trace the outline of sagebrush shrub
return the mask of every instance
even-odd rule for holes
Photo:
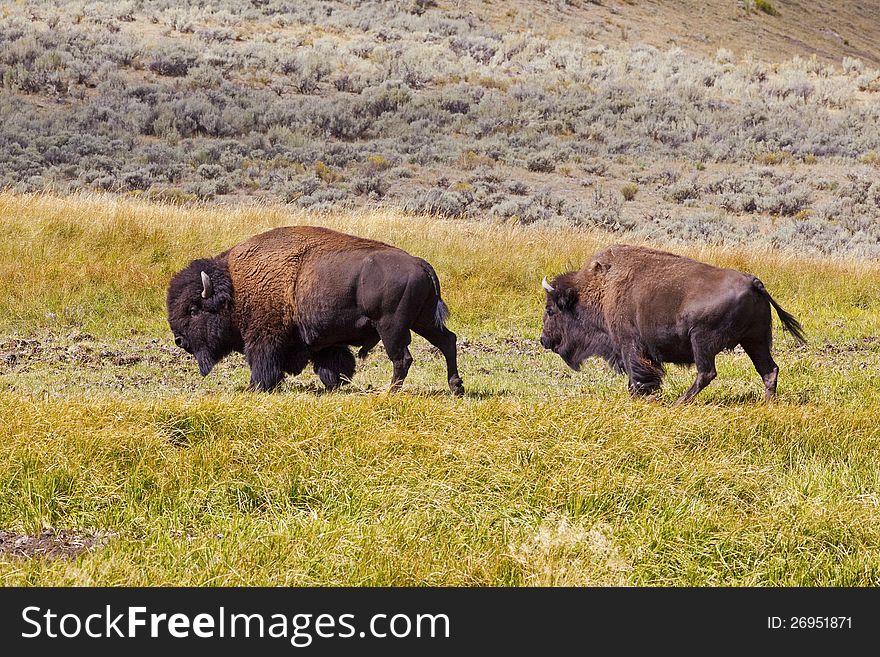
[[[857,219],[877,217],[871,186],[843,178],[846,171],[876,174],[871,154],[879,151],[880,73],[861,60],[846,57],[837,69],[818,59],[797,58],[771,65],[746,55],[739,61],[723,48],[710,57],[637,44],[613,48],[563,34],[552,38],[534,32],[506,33],[477,12],[439,4],[408,10],[409,3],[282,2],[181,5],[164,0],[153,3],[83,3],[62,1],[9,6],[0,21],[0,115],[0,185],[27,190],[80,188],[146,192],[169,187],[190,198],[210,198],[232,192],[283,199],[316,207],[375,200],[453,216],[516,216],[519,221],[585,225],[621,230],[656,224],[635,214],[642,204],[624,204],[631,183],[639,200],[652,195],[672,208],[671,224],[708,206],[736,215],[773,215],[779,225],[801,220],[848,222],[853,239],[833,242],[841,249],[858,249],[869,232]],[[806,180],[793,173],[763,176],[755,162],[778,170],[812,162],[829,165],[836,174]],[[442,176],[452,180],[442,187],[427,187]],[[141,37],[141,13],[152,32]],[[592,196],[592,188],[602,188],[600,204]],[[687,230],[697,240],[704,230]],[[32,20],[34,7],[44,20]]]
[[[632,201],[636,196],[639,190],[638,184],[633,183],[627,183],[622,187],[620,191],[625,201]]]

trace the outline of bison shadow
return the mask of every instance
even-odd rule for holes
[[[711,407],[764,406],[762,405],[772,406],[782,404],[789,406],[802,406],[810,404],[810,400],[796,391],[789,394],[781,393],[774,401],[767,403],[758,391],[749,392],[743,391],[741,392],[718,392],[712,395],[689,401],[686,406]],[[657,401],[647,401],[645,402],[671,408],[680,391],[675,393],[671,389],[668,395],[664,395]]]
[[[347,384],[333,390],[328,390],[323,386],[315,382],[299,381],[294,380],[286,381],[272,391],[266,392],[256,392],[252,390],[245,384],[235,386],[233,392],[237,394],[252,393],[258,395],[270,394],[271,395],[306,394],[317,398],[333,395],[345,397],[392,395],[405,395],[429,398],[444,399],[457,399],[448,390],[412,387],[405,387],[398,391],[392,391],[390,386],[362,386]],[[466,389],[464,395],[460,398],[479,400],[492,399],[510,394],[510,391],[500,391],[472,390]]]

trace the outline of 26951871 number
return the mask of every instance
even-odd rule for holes
[[[771,616],[767,618],[767,629],[852,629],[852,617],[848,616],[793,616],[786,618],[775,616]]]

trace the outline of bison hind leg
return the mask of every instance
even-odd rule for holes
[[[420,326],[413,329],[443,353],[447,366],[447,377],[450,390],[454,395],[459,396],[464,395],[464,386],[457,367],[457,336],[446,327],[426,326]]]
[[[765,388],[765,401],[770,402],[776,397],[777,387],[777,381],[779,369],[770,352],[770,339],[767,338],[750,341],[743,341],[742,346],[752,361],[756,370],[761,377]]]
[[[366,359],[372,349],[379,343],[380,339],[378,333],[372,337],[368,338],[361,347],[358,352],[358,358],[362,360]]]
[[[697,375],[695,380],[688,390],[677,399],[674,404],[677,406],[688,402],[715,379],[717,375],[715,364],[715,357],[719,350],[711,348],[711,345],[707,346],[701,345],[696,337],[693,341],[694,348],[695,362],[697,369]]]
[[[347,346],[339,345],[326,348],[314,353],[312,357],[314,371],[328,391],[336,389],[353,378],[356,367],[355,358]]]
[[[284,369],[285,373],[295,376],[301,373],[308,363],[309,359],[308,352],[303,349],[293,349],[288,351],[285,355]]]

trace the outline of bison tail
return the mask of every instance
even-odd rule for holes
[[[438,297],[434,318],[435,324],[438,328],[443,328],[449,316],[449,310],[444,301]]]
[[[422,265],[425,271],[431,279],[435,290],[437,301],[434,314],[434,323],[439,328],[443,328],[450,314],[450,312],[444,301],[442,300],[439,280],[434,269],[427,261],[421,260]]]
[[[803,345],[807,344],[803,328],[799,321],[792,315],[784,310],[772,297],[759,279],[755,278],[753,282],[754,286],[763,294],[764,294],[777,313],[786,331],[793,335],[797,341]]]
[[[802,325],[794,316],[788,313],[780,307],[778,303],[768,294],[769,301],[776,311],[783,325],[784,329],[793,335],[797,341],[804,345],[807,344]]]

